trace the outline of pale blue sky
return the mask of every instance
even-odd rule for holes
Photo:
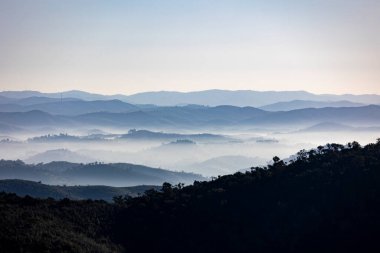
[[[29,89],[45,91],[58,91],[76,89],[109,94],[116,93],[128,94],[151,90],[177,90],[181,91],[211,89],[292,90],[306,90],[317,93],[380,93],[380,0],[273,0],[259,1],[249,0],[182,1],[72,0],[0,0],[0,90],[20,90]]]

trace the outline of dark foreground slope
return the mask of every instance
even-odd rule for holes
[[[0,193],[0,252],[90,252],[121,252],[119,248],[107,238],[108,231],[104,228],[111,225],[109,223],[115,213],[115,207],[103,201],[71,201],[67,199],[58,202],[51,199],[42,200],[29,197],[20,198],[13,194]]]
[[[149,191],[143,196],[135,198],[115,198],[115,205],[100,202],[36,200],[29,198],[20,198],[4,194],[0,196],[1,227],[0,234],[0,251],[21,252],[19,250],[41,252],[45,251],[58,252],[64,248],[68,252],[91,252],[112,250],[130,252],[379,252],[380,246],[377,240],[380,230],[380,142],[361,148],[356,142],[348,148],[338,145],[329,145],[310,152],[300,151],[297,160],[287,165],[275,157],[275,163],[267,168],[254,168],[249,172],[220,177],[210,182],[197,182],[193,185],[186,187],[164,184],[161,192]],[[71,239],[75,236],[80,236],[81,240]]]

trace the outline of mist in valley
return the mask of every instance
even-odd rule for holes
[[[196,93],[147,93],[140,96],[111,96],[75,91],[61,93],[19,92],[2,92],[0,98],[0,158],[4,160],[22,160],[25,164],[15,163],[11,164],[3,163],[0,179],[24,179],[59,185],[92,184],[101,184],[117,186],[128,186],[142,184],[160,184],[166,181],[173,183],[191,183],[195,180],[209,180],[214,177],[247,170],[256,166],[267,166],[275,155],[287,161],[301,149],[307,150],[329,143],[345,143],[357,141],[364,145],[376,140],[380,132],[380,105],[380,95],[318,95],[305,92],[277,92],[229,91],[209,90]],[[169,104],[165,105],[155,104],[163,96],[167,96]],[[29,167],[34,172],[24,176]],[[246,101],[244,106],[236,105],[242,101]],[[14,171],[8,166],[15,166]],[[263,96],[271,99],[263,100]],[[179,104],[174,101],[184,102]]]
[[[229,174],[248,169],[254,166],[264,166],[271,162],[273,156],[278,156],[283,159],[290,157],[302,149],[306,150],[330,143],[340,143],[345,144],[354,140],[364,145],[374,141],[378,136],[378,131],[326,131],[312,132],[300,131],[299,129],[270,131],[256,130],[234,131],[230,129],[217,131],[210,129],[208,133],[214,134],[215,138],[202,138],[190,137],[200,132],[190,132],[181,133],[181,129],[176,129],[175,134],[183,138],[174,137],[150,138],[122,138],[128,131],[112,132],[108,129],[98,129],[96,134],[92,131],[85,133],[81,130],[73,130],[62,133],[58,131],[53,133],[46,133],[42,139],[39,135],[15,135],[3,136],[0,145],[1,159],[14,160],[20,159],[29,164],[48,163],[54,161],[65,161],[75,163],[128,163],[137,164],[174,171],[182,171],[200,174],[209,178],[215,176]],[[172,133],[173,129],[169,129],[165,132],[160,129],[153,133]]]

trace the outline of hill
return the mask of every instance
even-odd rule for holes
[[[114,163],[110,164],[96,163],[85,164],[64,162],[52,162],[44,164],[26,164],[20,160],[14,161],[0,160],[0,179],[18,179],[36,181],[41,181],[48,184],[87,185],[133,186],[138,185],[159,185],[166,181],[174,183],[191,183],[195,180],[206,180],[202,176],[190,173],[170,171],[166,170],[139,165],[124,163]]]
[[[318,124],[324,122],[334,122],[340,124],[346,124],[350,125],[355,124],[361,126],[372,125],[378,125],[380,122],[380,106],[374,105],[368,105],[370,106],[356,107],[326,108],[313,108],[275,112],[257,117],[253,117],[249,120],[245,120],[244,124],[250,125],[271,126],[282,125],[297,126],[301,126],[305,124]]]
[[[7,104],[13,104],[25,106],[32,105],[48,103],[61,102],[77,101],[81,101],[80,99],[76,98],[65,97],[59,98],[44,97],[38,96],[31,96],[33,97],[29,97],[17,99],[13,99],[11,102],[11,103],[8,102]]]
[[[375,144],[370,144],[364,147],[355,142],[345,145],[329,144],[310,151],[300,150],[296,159],[286,164],[277,157],[273,157],[273,164],[263,168],[255,167],[250,171],[220,177],[208,182],[197,182],[189,186],[163,184],[161,191],[148,190],[143,196],[133,198],[115,197],[113,205],[98,201],[42,200],[26,197],[22,198],[11,194],[0,194],[0,226],[5,229],[0,230],[0,251],[5,252],[40,252],[44,251],[69,252],[228,252],[378,252],[380,248],[377,239],[380,229],[380,140]]]
[[[287,111],[308,108],[315,108],[336,107],[354,107],[365,106],[365,104],[361,103],[356,103],[348,101],[320,101],[298,100],[292,100],[294,101],[279,102],[260,107],[260,109],[268,111]]]
[[[267,91],[237,90],[233,91],[229,90],[209,90],[189,92],[157,91],[159,92],[144,92],[131,95],[113,95],[109,96],[73,90],[59,93],[43,93],[35,91],[6,91],[0,92],[0,96],[14,99],[18,99],[32,97],[67,98],[73,98],[90,101],[93,100],[110,100],[117,99],[128,103],[137,104],[153,104],[161,106],[172,106],[190,104],[194,104],[212,106],[224,105],[243,106],[249,106],[258,107],[270,104],[295,100],[328,101],[340,101],[345,100],[357,103],[370,104],[380,104],[380,96],[372,94],[358,95],[346,94],[342,95],[324,94],[315,94],[303,91]]]
[[[323,122],[300,130],[299,132],[326,132],[345,131],[353,131],[356,129],[353,127],[351,127],[347,125],[331,122]]]
[[[232,91],[226,90],[204,90],[206,91],[184,92],[172,92],[168,91],[152,92],[145,92],[131,95],[126,98],[128,102],[136,104],[154,104],[162,106],[170,106],[182,104],[195,104],[213,106],[223,105],[244,106],[250,106],[257,107],[279,102],[298,100],[327,101],[337,101],[346,100],[358,103],[371,104],[380,104],[380,96],[376,95],[353,95],[349,94],[343,95],[334,95],[326,94],[318,95],[303,91],[263,91],[241,90]]]
[[[103,99],[107,96],[76,90],[67,91],[63,92],[51,93],[45,93],[37,91],[27,90],[23,90],[25,91],[4,91],[0,92],[0,95],[6,97],[16,99],[22,99],[32,97],[43,97],[60,99],[61,98],[75,98],[83,100],[98,100]]]
[[[26,196],[26,195],[37,198],[53,198],[58,200],[66,198],[76,200],[84,200],[88,199],[99,200],[112,201],[114,196],[125,195],[133,197],[143,194],[146,190],[153,189],[160,189],[156,186],[142,185],[140,186],[124,187],[96,186],[70,186],[48,185],[36,182],[24,180],[11,179],[9,180],[0,180],[0,192],[14,193],[20,196]]]
[[[201,129],[207,127],[261,127],[304,126],[316,124],[323,122],[335,122],[335,123],[352,125],[353,123],[357,126],[375,126],[380,124],[380,106],[372,105],[363,107],[317,108],[302,109],[289,111],[269,112],[251,107],[217,106],[218,107],[158,107],[137,111],[120,113],[100,112],[69,116],[52,115],[41,111],[19,112],[0,112],[0,124],[23,128],[26,124],[31,127],[45,127],[47,126],[60,128],[65,127],[71,128],[88,126],[92,128],[97,127],[159,128],[170,128],[181,127],[185,129]]]
[[[232,173],[238,170],[238,169],[242,170],[250,168],[254,164],[266,164],[266,161],[257,157],[253,157],[228,155],[229,156],[220,156],[211,158],[201,162],[189,165],[192,169],[194,171],[203,175],[211,177],[217,175],[223,175]]]
[[[35,126],[53,126],[66,125],[71,123],[69,119],[67,119],[57,116],[52,115],[48,113],[36,110],[25,112],[0,112],[0,120],[1,124],[13,126],[17,127],[28,126],[30,127]]]
[[[221,135],[211,134],[208,133],[192,134],[166,133],[164,132],[157,132],[146,130],[140,130],[132,129],[126,134],[120,136],[121,139],[140,140],[158,140],[165,141],[183,139],[187,139],[195,141],[226,141],[233,140],[232,138]]]
[[[25,112],[30,111],[37,110],[52,114],[65,115],[77,115],[89,113],[102,112],[106,111],[107,112],[116,113],[137,111],[140,109],[133,105],[123,102],[119,100],[100,100],[90,101],[74,100],[70,99],[68,100],[40,103],[35,103],[27,105],[22,105],[14,103],[12,104],[2,104],[0,110],[3,112]],[[44,98],[47,100],[55,100],[52,98]],[[42,102],[42,98],[39,98],[41,101]]]
[[[376,132],[380,131],[380,127],[353,127],[346,125],[333,122],[321,122],[323,123],[316,124],[306,128],[300,130],[295,132],[331,132],[354,132],[352,131],[361,132]]]
[[[88,163],[95,162],[97,161],[93,158],[87,157],[67,149],[57,149],[53,150],[48,150],[44,152],[36,154],[25,159],[25,162],[34,164],[41,163],[47,163],[55,161],[64,161],[74,163]]]

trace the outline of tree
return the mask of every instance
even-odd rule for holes
[[[359,143],[355,141],[353,141],[352,144],[352,149],[356,150],[360,148],[361,147]]]
[[[168,182],[164,182],[162,186],[162,190],[164,193],[168,193],[172,192],[172,185],[169,183]]]
[[[280,160],[281,159],[277,156],[275,156],[274,155],[273,160],[275,164],[279,162]]]

